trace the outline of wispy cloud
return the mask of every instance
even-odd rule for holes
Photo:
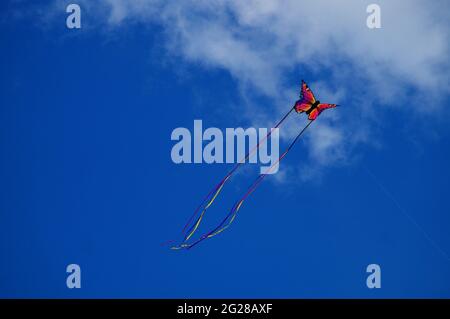
[[[373,125],[377,122],[373,105],[395,108],[408,98],[421,103],[409,103],[409,111],[420,112],[424,103],[440,112],[440,98],[449,94],[449,30],[448,25],[449,15],[448,4],[443,1],[376,1],[382,8],[382,29],[372,30],[366,27],[366,7],[373,1],[307,1],[287,0],[283,1],[267,0],[170,1],[150,0],[98,0],[80,2],[108,28],[118,29],[127,24],[159,24],[165,31],[167,52],[187,62],[199,64],[207,68],[218,68],[228,71],[239,84],[249,115],[256,107],[250,97],[258,94],[274,102],[264,108],[267,118],[258,120],[268,123],[298,96],[298,81],[307,73],[311,80],[310,85],[323,100],[345,104],[346,110],[331,112],[321,117],[316,129],[311,131],[308,144],[311,156],[318,167],[333,165],[346,159],[353,146],[371,142]],[[297,128],[292,126],[285,129],[285,136],[292,136]],[[289,81],[295,73],[295,82]]]

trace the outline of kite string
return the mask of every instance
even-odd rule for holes
[[[196,209],[193,214],[184,227],[182,231],[182,233],[185,233],[186,229],[190,224],[192,220],[199,210],[203,205],[206,201],[211,195],[214,192],[219,188],[222,181],[212,189],[206,196],[201,203]]]
[[[274,168],[287,154],[300,137],[310,125],[312,122],[311,120],[301,131],[296,137],[293,141],[280,157],[279,157],[277,161],[270,166],[266,171],[266,172],[258,176],[258,177],[252,184],[244,195],[238,203],[236,211],[239,209],[245,199],[252,194],[261,183],[263,180]],[[226,221],[230,214],[223,220]],[[232,211],[229,213],[232,213],[233,209]]]
[[[231,176],[246,160],[250,158],[259,147],[264,142],[272,135],[273,131],[279,127],[291,113],[295,108],[291,108],[265,136],[263,139],[259,140],[257,144],[246,154],[244,158],[237,163],[226,175],[208,194],[201,203],[196,209],[184,227],[181,233],[185,234],[184,241],[188,240],[195,232],[200,224],[206,211],[211,205],[221,191],[223,187],[226,182]],[[191,223],[194,218],[203,206],[205,207],[200,214],[195,223],[194,222],[187,232],[185,231]]]
[[[266,134],[264,138],[259,141],[258,142],[246,155],[242,160],[238,162],[235,166],[227,175],[228,176],[229,176],[234,173],[240,165],[241,165],[254,154],[255,151],[260,148],[261,143],[265,142],[271,135],[274,130],[278,128],[291,113],[294,109],[295,108],[291,108],[283,117],[281,120],[279,120],[277,124]]]
[[[264,179],[283,158],[284,158],[301,136],[312,123],[314,121],[310,120],[310,121],[299,133],[284,152],[278,159],[278,160],[269,167],[266,172],[258,176],[241,199],[235,203],[229,213],[222,221],[218,226],[209,232],[201,236],[198,240],[191,244],[183,244],[182,248],[191,248],[199,243],[204,240],[215,236],[220,233],[226,229],[231,225],[235,218],[243,203],[256,189],[261,183]],[[223,225],[229,218],[229,222],[224,226]]]
[[[191,236],[195,233],[199,226],[202,220],[205,213],[209,207],[210,207],[221,191],[225,183],[225,182],[229,177],[226,178],[220,185],[212,198],[205,207],[197,220],[195,224],[193,224],[189,231],[189,234],[186,235],[183,241],[184,242],[190,239]]]

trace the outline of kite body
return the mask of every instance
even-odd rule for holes
[[[320,114],[324,110],[329,108],[333,108],[337,106],[336,104],[321,103],[319,100],[316,100],[314,95],[311,90],[306,83],[302,80],[301,92],[300,99],[295,103],[294,108],[297,113],[306,113],[309,120],[315,120]]]

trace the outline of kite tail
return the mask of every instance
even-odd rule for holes
[[[287,154],[302,135],[306,130],[312,123],[314,121],[310,120],[308,124],[303,128],[275,163],[272,164],[263,174],[259,175],[256,179],[250,186],[247,191],[241,199],[236,202],[232,208],[229,213],[222,221],[219,225],[209,232],[204,234],[198,239],[194,242],[190,244],[183,242],[177,249],[185,248],[188,249],[193,247],[198,244],[204,240],[215,236],[219,234],[228,228],[232,224],[236,217],[243,203],[256,189],[261,183],[264,179],[273,169]]]
[[[260,145],[268,139],[272,135],[273,131],[281,126],[281,125],[292,112],[295,108],[291,108],[265,136],[265,137],[258,142],[244,157],[244,158],[239,161],[212,190],[208,193],[189,219],[182,231],[182,233],[184,236],[183,243],[184,243],[192,237],[197,230],[202,221],[205,214],[208,209],[212,204],[222,190],[225,184],[231,177],[236,170],[243,164],[259,149]],[[186,248],[184,244],[180,244],[182,245],[172,247],[170,248],[175,249]],[[201,211],[194,223],[191,223],[195,217]]]

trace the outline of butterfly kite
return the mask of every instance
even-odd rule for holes
[[[256,146],[246,154],[244,158],[236,164],[214,188],[208,193],[186,224],[182,232],[183,238],[180,244],[172,245],[170,249],[190,249],[203,241],[219,234],[228,228],[234,221],[240,208],[245,200],[251,195],[264,179],[272,170],[286,155],[314,120],[326,109],[333,108],[338,105],[323,103],[316,99],[313,93],[306,83],[302,81],[300,98],[284,117],[274,126],[264,138],[260,140]],[[267,140],[271,135],[274,129],[279,128],[286,118],[290,115],[293,110],[299,113],[305,113],[309,120],[308,124],[302,129],[287,148],[281,155],[264,173],[259,175],[240,199],[236,201],[229,212],[217,226],[199,236],[196,234],[203,219],[206,213],[218,196],[225,184],[243,163],[258,150],[261,144]]]

